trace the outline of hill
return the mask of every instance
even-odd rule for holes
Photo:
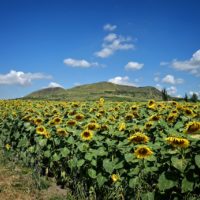
[[[146,101],[150,99],[161,100],[162,100],[162,96],[161,92],[157,89],[153,87],[148,86],[146,87],[136,87],[132,86],[120,85],[108,82],[98,82],[100,83],[96,83],[78,86],[74,87],[70,89],[56,88],[48,88],[37,91],[30,94],[24,97],[23,99],[42,99],[55,100],[78,101],[93,100],[97,100],[102,97],[106,99],[106,100],[115,101]]]

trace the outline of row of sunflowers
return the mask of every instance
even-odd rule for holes
[[[41,175],[51,176],[55,177],[59,184],[66,185],[75,189],[80,185],[85,192],[86,196],[92,193],[103,195],[97,195],[97,199],[179,199],[198,199],[200,187],[200,103],[178,103],[174,101],[166,102],[155,102],[153,99],[146,103],[128,102],[105,102],[102,97],[99,101],[93,102],[30,101],[16,100],[0,100],[0,145],[2,150],[6,153],[12,153],[18,159],[22,160],[28,165],[40,171]]]

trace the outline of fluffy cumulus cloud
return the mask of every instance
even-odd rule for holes
[[[169,87],[166,89],[168,94],[174,96],[177,92],[177,88],[174,86],[170,86],[172,87]]]
[[[135,86],[137,85],[131,82],[130,81],[128,76],[123,77],[119,76],[112,78],[107,81],[115,84],[124,85]]]
[[[162,80],[163,83],[174,84],[181,84],[185,81],[184,80],[180,78],[176,78],[172,75],[169,74],[165,76]]]
[[[0,85],[17,85],[26,86],[31,85],[31,84],[33,80],[46,79],[51,79],[51,76],[42,74],[43,73],[25,73],[21,71],[19,71],[11,70],[9,73],[5,74],[0,74]]]
[[[98,66],[99,64],[96,62],[88,62],[88,61],[83,59],[79,60],[70,58],[68,58],[64,60],[64,64],[65,64],[71,67],[74,67],[87,68],[94,66]]]
[[[186,71],[196,76],[200,76],[200,49],[196,51],[189,60],[186,60],[182,61],[176,60],[172,61],[172,67],[178,70],[182,71]]]
[[[48,86],[48,88],[52,88],[59,87],[63,88],[63,86],[55,82],[50,82]]]
[[[128,63],[125,67],[126,70],[140,70],[144,65],[144,64],[136,62],[133,62],[132,61],[128,62]]]
[[[97,57],[104,58],[108,57],[115,53],[116,51],[123,50],[127,50],[134,49],[134,45],[131,41],[133,40],[129,37],[125,37],[120,35],[118,35],[114,33],[110,33],[104,38],[101,50],[96,52],[95,54]]]
[[[108,24],[107,24],[103,26],[103,29],[106,31],[113,31],[118,27],[116,25]]]

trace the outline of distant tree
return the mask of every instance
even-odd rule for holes
[[[185,102],[188,102],[188,96],[186,92],[184,98]]]
[[[162,97],[163,101],[167,101],[168,100],[168,96],[167,91],[165,88],[160,92],[162,93]]]
[[[192,102],[197,102],[198,101],[198,97],[196,93],[193,93],[190,99]]]

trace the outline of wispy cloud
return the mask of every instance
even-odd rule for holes
[[[26,86],[31,85],[31,84],[33,80],[45,79],[49,79],[53,78],[49,75],[47,75],[40,73],[25,73],[21,71],[19,71],[11,70],[9,73],[5,74],[0,74],[0,85],[17,85]]]
[[[169,74],[165,76],[162,80],[163,83],[174,84],[174,85],[177,84],[181,84],[185,81],[181,78],[176,78],[172,75]]]
[[[107,24],[103,26],[103,29],[106,31],[113,31],[118,27],[116,25],[108,24]]]
[[[107,81],[109,82],[121,85],[123,85],[136,86],[136,84],[130,81],[128,76],[120,77],[122,76],[118,76],[113,78],[112,78]]]
[[[142,63],[141,63],[130,61],[130,63],[129,61],[125,67],[126,70],[134,70],[132,71],[137,70],[143,69],[141,68],[145,65]]]
[[[173,96],[177,93],[177,88],[174,86],[170,86],[172,87],[169,87],[166,89],[168,94],[170,95],[174,95]]]
[[[176,60],[173,60],[171,64],[173,68],[174,68],[181,71],[186,71],[196,76],[200,76],[200,49],[196,51],[189,60],[180,61]]]
[[[108,34],[104,39],[104,41],[102,45],[102,49],[94,54],[96,55],[96,56],[101,58],[105,58],[111,56],[113,54],[117,51],[122,50],[127,50],[134,49],[135,46],[134,45],[131,41],[132,41],[131,37],[126,37],[122,36],[112,33],[110,34]]]
[[[58,83],[54,82],[50,82],[48,86],[48,88],[53,88],[58,87],[65,88],[63,86]]]
[[[76,59],[68,58],[64,60],[64,64],[65,64],[71,67],[74,67],[87,68],[94,66],[98,66],[100,65],[96,62],[88,62],[87,60],[83,59],[80,60]]]

